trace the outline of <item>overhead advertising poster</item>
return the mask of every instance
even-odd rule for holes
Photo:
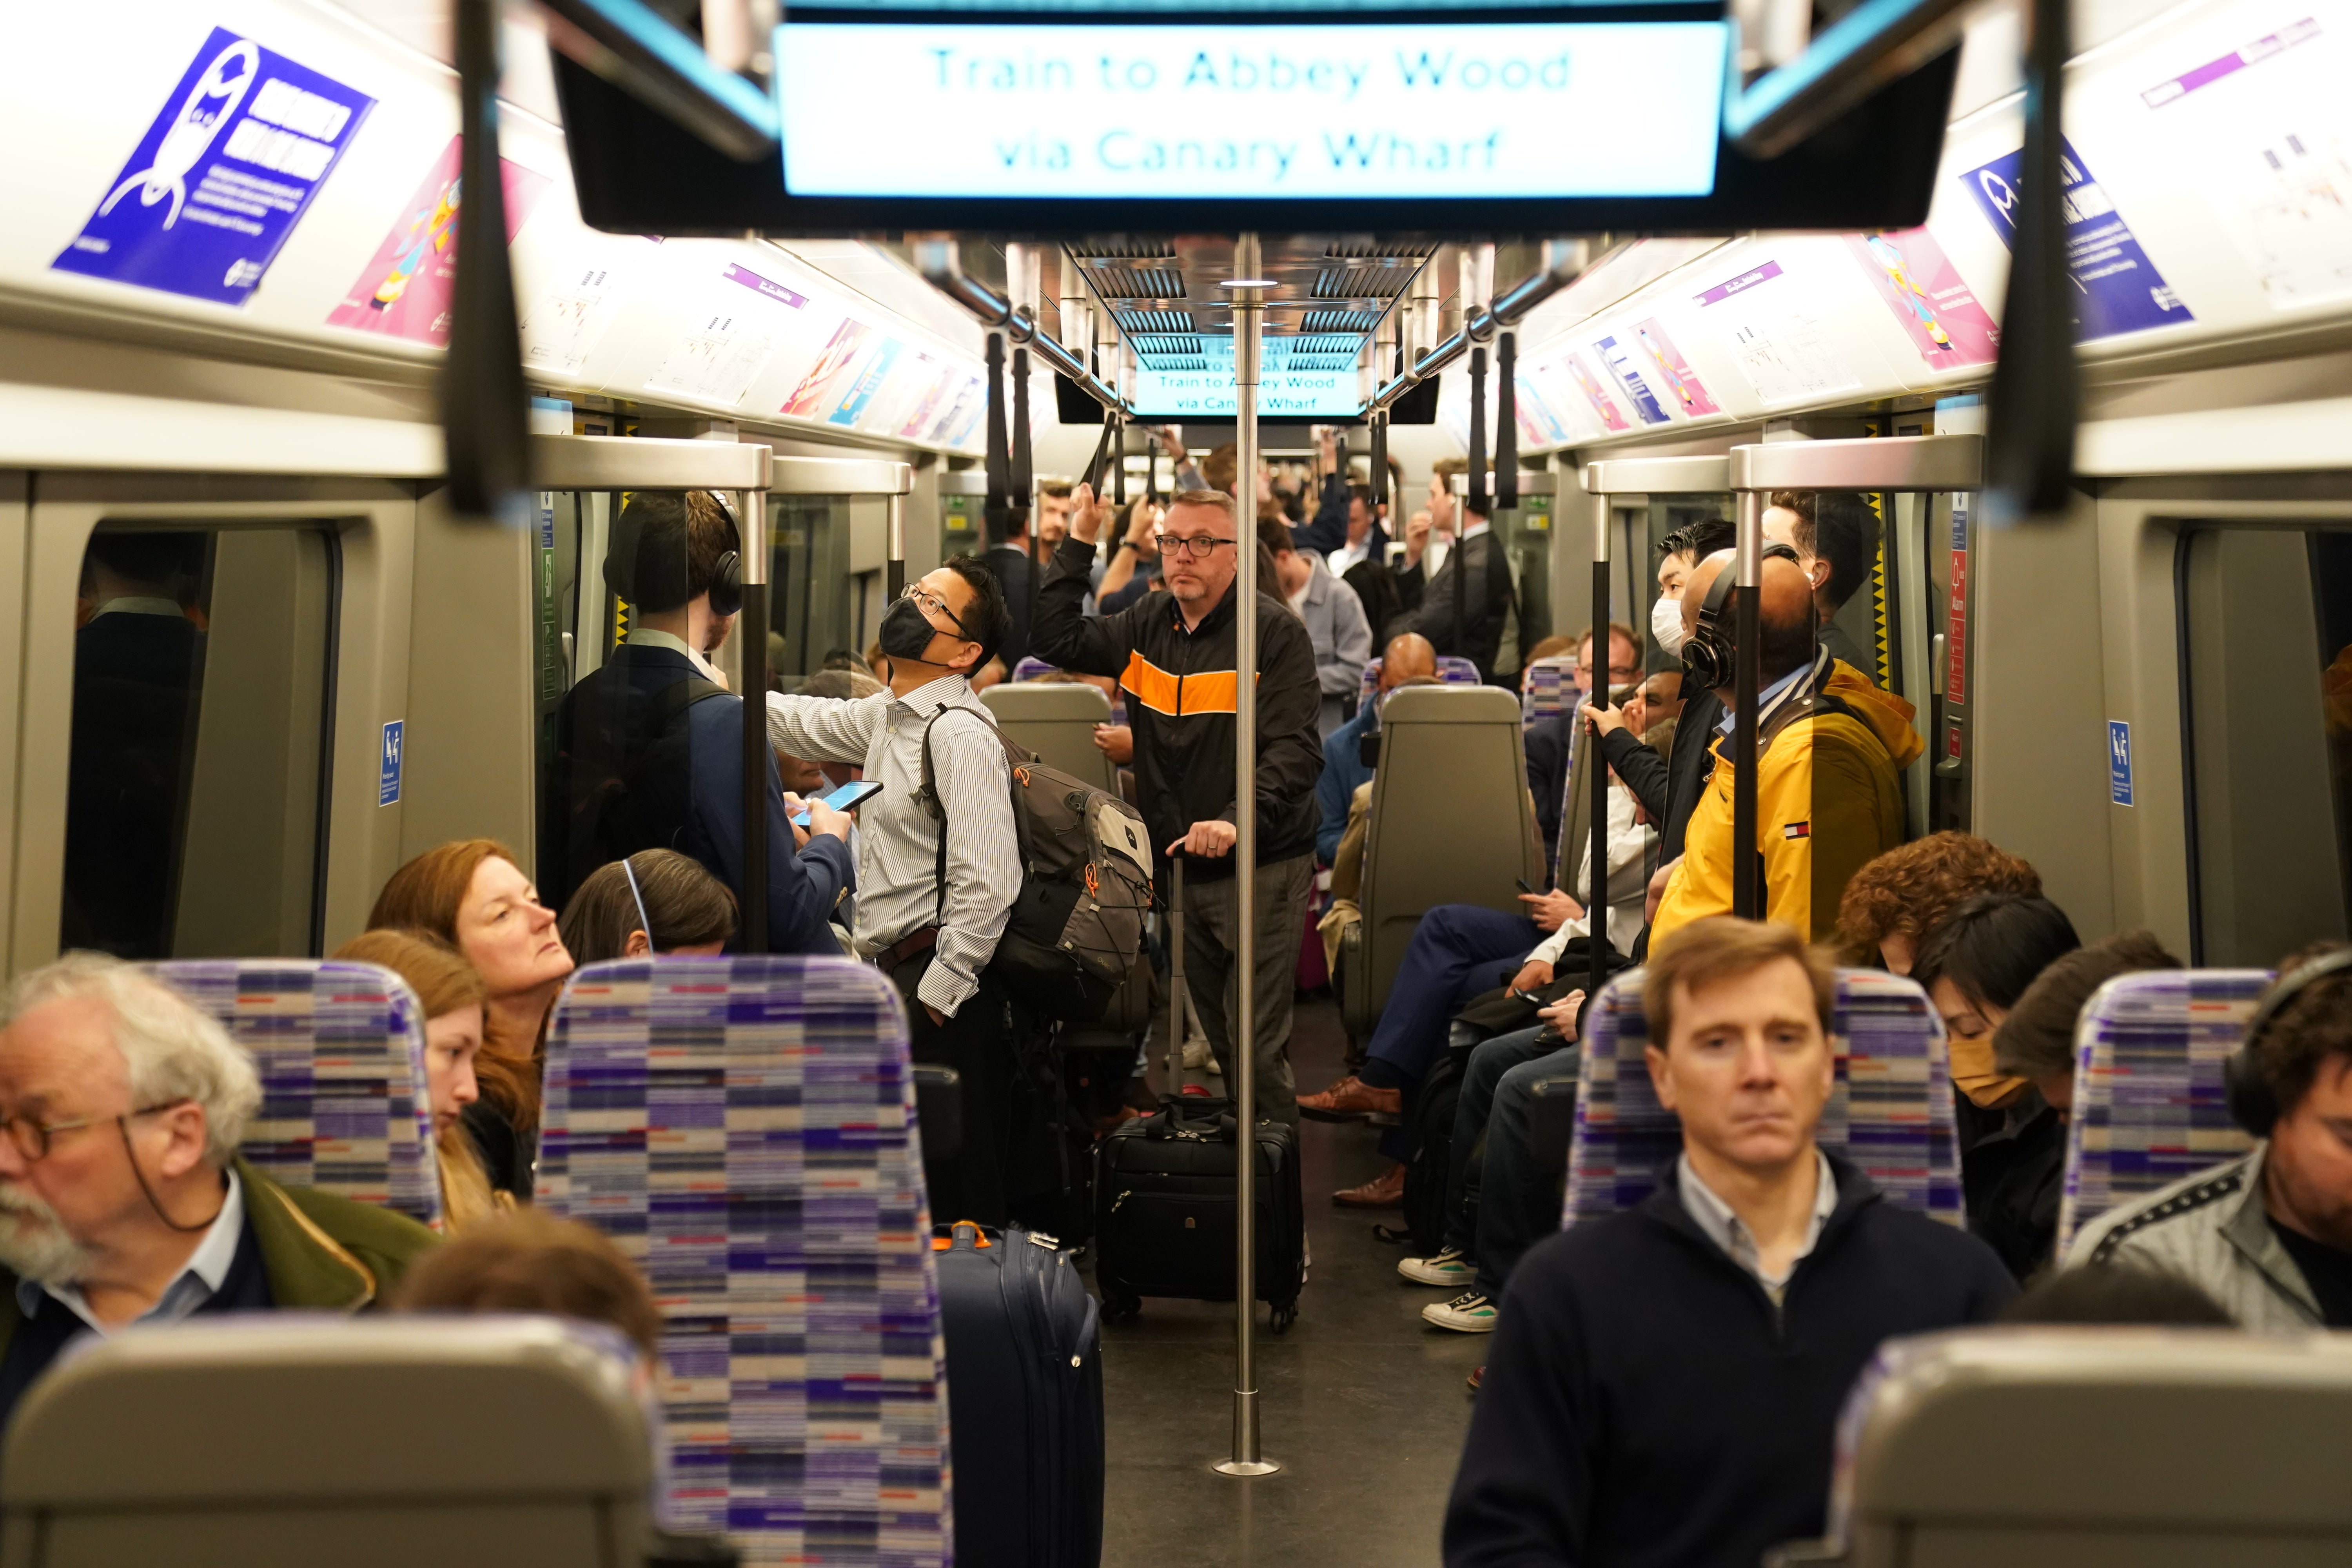
[[[781,405],[779,412],[785,416],[808,419],[818,419],[817,410],[826,405],[828,390],[843,378],[866,344],[872,329],[851,317],[841,321],[815,362],[803,376],[793,393]]]
[[[2071,143],[2062,139],[2061,156],[2068,267],[2077,291],[2074,310],[2078,342],[2194,320],[2141,247],[2136,236]],[[2021,149],[1963,174],[1962,182],[2004,244],[2014,250]]]
[[[903,346],[898,339],[885,337],[826,418],[826,423],[853,427],[870,405],[887,381]]]
[[[702,298],[690,309],[683,331],[646,384],[648,389],[672,392],[730,406],[740,402],[789,330],[792,315],[808,306],[806,297],[747,268],[730,263],[702,287]]]
[[[1539,447],[1564,443],[1570,439],[1570,429],[1552,405],[1549,392],[1538,379],[1523,372],[1514,376],[1514,409],[1522,440],[1527,445]]]
[[[1759,399],[1769,405],[1812,400],[1855,387],[1860,383],[1830,347],[1816,308],[1776,259],[1768,260],[1694,297],[1706,314],[1701,321],[1730,352]]]
[[[1650,363],[1654,365],[1669,395],[1678,403],[1686,416],[1694,417],[1720,412],[1720,408],[1655,318],[1639,322],[1633,332]]]
[[[949,390],[955,378],[952,367],[940,361],[935,355],[919,353],[913,356],[914,365],[904,378],[916,388],[913,398],[893,416],[889,431],[903,439],[924,440],[941,415]]]
[[[932,445],[960,449],[973,446],[985,409],[985,394],[983,379],[976,375],[967,375],[961,387],[924,438]]]
[[[1631,428],[1597,376],[1593,374],[1580,353],[1571,352],[1564,357],[1565,367],[1581,390],[1593,411],[1600,418],[1605,430],[1612,432],[1624,431]]]
[[[1633,362],[1632,346],[1622,333],[1601,337],[1595,343],[1596,350],[1627,395],[1640,417],[1646,424],[1665,424],[1670,417],[1643,378],[1640,369]]]
[[[461,200],[461,140],[453,136],[343,300],[329,315],[327,324],[446,346],[454,289]],[[511,243],[551,183],[547,177],[502,159],[500,163],[508,241]]]
[[[525,313],[520,324],[526,366],[569,377],[579,374],[627,300],[638,270],[631,264],[650,252],[654,240],[616,241],[596,235],[577,247],[553,269],[549,283]]]
[[[232,305],[247,301],[376,101],[226,29],[214,28],[79,232],[51,264],[51,268]]]
[[[1922,227],[1844,237],[1845,243],[1932,371],[1990,363],[1996,358],[1999,334],[1991,317],[1927,231]]]
[[[2347,106],[2347,79],[2352,62],[2340,36],[2308,16],[2213,57],[2194,60],[2139,92],[2151,132],[2172,153],[2168,163],[2204,198],[2250,264],[2273,309],[2291,309],[2352,293],[2352,106]]]
[[[774,45],[784,186],[797,196],[1157,200],[1180,197],[1482,198],[1707,195],[1714,185],[1729,31],[1722,20],[1436,23],[1276,23],[1236,28],[1220,19],[1165,20],[1129,13],[1112,22],[1000,23],[796,20],[790,9]],[[924,101],[931,113],[877,117],[876,103]]]

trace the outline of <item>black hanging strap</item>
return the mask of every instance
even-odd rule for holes
[[[1387,417],[1384,413],[1373,416],[1370,424],[1370,481],[1372,504],[1376,509],[1386,505],[1390,502],[1387,453]]]
[[[2025,131],[2020,167],[2012,261],[2008,279],[1998,361],[1990,386],[1987,514],[1999,524],[2063,512],[2070,504],[2079,394],[2073,310],[2078,293],[2069,271],[2062,165],[2062,95],[2070,44],[2067,0],[2031,0],[2026,56]]]
[[[1482,346],[1472,349],[1470,361],[1469,440],[1467,487],[1470,510],[1485,515],[1488,507],[1486,433],[1486,385],[1487,363],[1486,349]],[[1467,526],[1466,520],[1457,520],[1456,542],[1458,548],[1462,530]]]
[[[1106,464],[1110,460],[1118,427],[1115,421],[1107,415],[1102,434],[1083,474],[1083,482],[1098,494],[1102,487],[1102,477]]]
[[[1128,502],[1126,458],[1127,453],[1126,421],[1120,416],[1113,413],[1109,417],[1118,429],[1116,443],[1116,456],[1112,478],[1114,504],[1123,508]]]
[[[1025,514],[1034,503],[1034,475],[1031,447],[1031,426],[1029,413],[1029,354],[1025,347],[1015,347],[1011,359],[1012,429],[1011,434],[1010,485],[1013,503]]]
[[[986,374],[985,494],[984,513],[987,543],[1002,543],[1011,530],[1011,490],[1004,380],[1005,342],[1002,333],[991,332],[986,337],[985,359]]]
[[[521,367],[499,151],[499,8],[488,0],[462,0],[456,9],[455,43],[459,77],[462,139],[461,167],[467,208],[452,300],[447,364],[441,383],[449,506],[457,517],[521,525],[530,514],[529,395]]]
[[[1495,504],[1498,510],[1514,510],[1519,504],[1516,412],[1515,376],[1516,348],[1515,334],[1506,331],[1499,338],[1496,372],[1495,458],[1496,479]]]

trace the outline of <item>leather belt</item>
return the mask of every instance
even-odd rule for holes
[[[918,930],[892,946],[880,952],[874,960],[880,971],[887,975],[909,959],[933,949],[938,942],[939,930],[937,926],[927,926]]]

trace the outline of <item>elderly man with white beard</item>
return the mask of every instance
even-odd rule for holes
[[[79,952],[22,978],[10,994],[0,1036],[0,1426],[31,1384],[80,1335],[215,1312],[272,1310],[357,1310],[381,1300],[410,1261],[437,1238],[410,1218],[310,1189],[279,1186],[236,1153],[262,1095],[255,1062],[215,1020],[156,978],[114,958]]]

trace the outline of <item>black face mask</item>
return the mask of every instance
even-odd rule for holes
[[[893,603],[885,616],[878,632],[878,641],[884,654],[893,658],[922,662],[934,637],[940,635],[914,601],[902,598]]]

